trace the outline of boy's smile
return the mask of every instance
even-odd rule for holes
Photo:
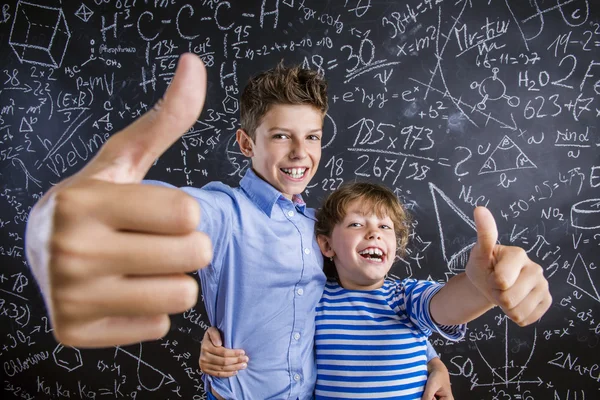
[[[326,238],[326,244],[321,237],[318,240],[324,255],[328,257],[333,256],[340,282],[343,287],[350,290],[371,290],[379,288],[392,265],[396,254],[396,237],[392,220],[389,216],[377,216],[370,207],[359,199],[349,203],[345,216],[341,222],[335,225],[330,238]]]
[[[302,193],[316,172],[321,156],[321,143],[323,120],[323,114],[317,109],[309,105],[287,105],[277,104],[270,107],[269,111],[265,114],[255,132],[255,140],[251,141],[244,131],[239,130],[237,135],[240,147],[244,154],[251,157],[253,170],[262,178],[278,190],[286,197],[291,199],[293,195]]]

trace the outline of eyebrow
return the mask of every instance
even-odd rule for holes
[[[366,210],[362,210],[358,211],[355,211],[347,212],[345,217],[352,216],[368,217],[369,216],[373,214],[372,211]],[[385,217],[378,217],[380,216],[377,217],[381,219],[390,218],[391,221],[391,217],[388,215],[383,216]]]
[[[294,130],[281,127],[273,127],[269,129],[268,132],[274,131],[278,131],[293,132],[293,131]],[[306,133],[311,133],[322,132],[322,130],[321,128],[317,128],[309,131]]]

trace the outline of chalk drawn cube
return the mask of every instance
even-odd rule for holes
[[[20,61],[56,68],[61,66],[71,35],[62,9],[20,1],[17,5],[10,34],[9,43]]]

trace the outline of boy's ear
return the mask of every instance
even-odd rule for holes
[[[252,140],[246,131],[242,129],[238,129],[236,132],[236,140],[241,151],[246,157],[253,157],[253,142]]]
[[[332,257],[335,255],[335,251],[332,248],[330,244],[329,238],[324,235],[320,234],[318,235],[317,236],[317,241],[319,246],[322,253],[325,257]]]

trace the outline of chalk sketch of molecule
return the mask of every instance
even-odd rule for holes
[[[477,104],[477,108],[481,110],[486,110],[488,100],[493,101],[504,98],[511,107],[517,107],[521,100],[516,96],[508,96],[506,93],[506,85],[497,75],[500,69],[496,67],[492,69],[493,75],[484,79],[480,82],[472,82],[470,86],[471,89],[478,89],[479,93],[482,97],[482,100]]]
[[[56,364],[70,372],[83,366],[83,363],[80,350],[76,348],[70,346],[66,347],[59,343],[53,351],[53,357]]]
[[[57,68],[61,66],[71,35],[63,12],[61,8],[50,7],[21,1],[17,5],[9,39],[9,43],[20,61],[50,67]]]

